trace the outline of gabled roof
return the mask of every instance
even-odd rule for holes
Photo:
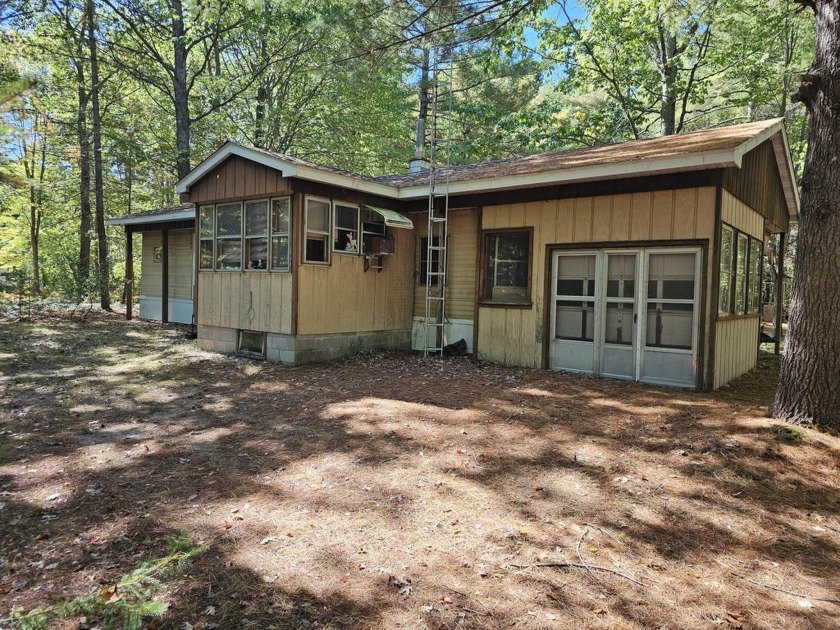
[[[782,118],[683,134],[559,152],[541,154],[477,164],[440,168],[436,170],[436,182],[446,184],[451,195],[497,191],[542,186],[721,168],[741,167],[743,156],[767,140],[772,140],[778,168],[791,218],[798,214],[799,198]],[[284,175],[402,200],[420,199],[428,195],[429,172],[399,174],[373,178],[315,164],[293,157],[227,142],[178,183],[178,192],[182,193],[231,155],[238,155],[278,170]]]
[[[156,209],[149,211],[129,214],[118,217],[110,218],[105,220],[105,225],[123,225],[142,224],[186,220],[195,218],[195,205],[191,203],[187,203],[176,206]]]

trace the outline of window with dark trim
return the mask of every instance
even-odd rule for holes
[[[720,316],[733,315],[755,314],[760,311],[761,303],[760,289],[761,285],[763,250],[763,242],[727,225],[721,225],[721,252],[720,256],[718,312]]]
[[[483,263],[484,283],[482,297],[484,302],[503,304],[530,304],[530,296],[531,230],[520,230],[519,231],[485,232],[484,236]]]
[[[429,236],[420,237],[418,276],[418,284],[425,287],[429,282],[428,274],[430,270],[434,274],[438,273],[439,269],[439,258],[440,250],[434,248],[431,252],[431,268],[429,266]],[[431,286],[437,286],[438,282],[438,276],[432,275],[431,282]],[[439,237],[433,237],[432,242],[432,247],[439,247]]]
[[[244,220],[245,224],[244,243],[245,268],[253,270],[266,270],[268,266],[268,259],[269,255],[267,234],[268,228],[269,204],[268,200],[245,201],[244,212]]]
[[[199,269],[204,270],[212,270],[214,267],[214,230],[215,206],[211,205],[207,205],[199,207]]]

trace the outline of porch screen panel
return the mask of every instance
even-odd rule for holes
[[[605,342],[613,344],[632,345],[633,341],[633,322],[635,294],[636,254],[620,255],[610,254],[608,258],[608,273],[606,293]]]
[[[558,258],[557,285],[556,289],[557,297],[555,308],[555,337],[559,339],[590,341],[594,340],[595,273],[596,255],[563,255]]]
[[[646,330],[646,347],[691,350],[693,341],[695,302],[695,253],[675,253],[673,254],[651,254],[649,258]]]

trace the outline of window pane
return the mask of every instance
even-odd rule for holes
[[[214,226],[213,224],[215,207],[211,205],[207,206],[201,206],[199,212],[200,238],[212,238],[214,234]]]
[[[736,267],[735,306],[735,313],[746,313],[746,285],[747,271],[746,267],[747,263],[748,239],[745,235],[739,233],[738,237]]]
[[[306,216],[306,227],[307,231],[329,232],[329,215],[330,207],[329,203],[317,200],[307,199],[306,205],[307,209]]]
[[[634,317],[634,305],[631,303],[616,303],[606,302],[605,342],[608,343],[626,345],[632,345]]]
[[[337,204],[335,208],[336,223],[336,227],[352,230],[357,229],[358,223],[358,209],[353,207],[339,205]]]
[[[510,233],[495,233],[486,235],[485,299],[492,301],[507,303],[527,303],[529,299],[528,281],[529,267],[529,251],[530,235],[526,232],[512,232]]]
[[[268,249],[267,238],[260,238],[246,239],[245,244],[246,250],[245,254],[246,268],[251,269],[267,269],[268,261]]]
[[[328,248],[328,237],[325,235],[307,234],[305,246],[305,260],[309,262],[327,262]]]
[[[756,313],[760,312],[761,302],[761,298],[760,294],[762,274],[762,242],[754,239],[750,240],[750,266],[749,289],[749,297],[750,301],[749,312]]]
[[[260,332],[240,331],[240,344],[239,351],[244,352],[262,355],[264,346],[265,333]]]
[[[573,340],[594,341],[594,303],[588,302],[562,301],[558,300],[556,304],[556,323],[555,334],[556,338]]]
[[[719,282],[719,307],[718,309],[720,314],[727,314],[730,312],[731,278],[730,274],[721,272]]]
[[[732,250],[733,232],[726,228],[722,228],[721,239],[721,245],[720,268],[722,272],[726,272],[731,271],[732,259]]]
[[[693,304],[653,303],[648,303],[647,318],[646,345],[650,347],[659,347],[685,349],[692,349],[693,311]]]
[[[254,202],[247,202],[245,205],[245,237],[263,236],[267,233],[268,217],[268,201],[258,201]]]
[[[285,236],[276,236],[272,238],[272,269],[274,270],[289,271],[289,237],[284,235]]]
[[[213,239],[202,240],[200,242],[200,269],[213,269]]]
[[[557,295],[565,295],[595,296],[595,255],[589,255],[585,256],[560,256],[558,265]]]
[[[288,233],[290,222],[291,198],[281,198],[272,201],[272,232],[277,233]]]
[[[240,204],[232,204],[218,205],[216,211],[216,237],[241,236],[242,208]]]
[[[607,297],[634,297],[635,255],[608,255],[608,270]]]
[[[241,240],[237,239],[229,240],[216,240],[216,270],[238,270],[241,268],[242,248]]]

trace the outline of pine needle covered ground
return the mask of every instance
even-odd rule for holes
[[[413,354],[376,353],[334,363],[292,368],[199,351],[181,329],[93,314],[84,322],[60,316],[0,324],[0,616],[107,592],[144,562],[165,556],[173,535],[209,548],[156,592],[164,616],[148,621],[154,628],[787,628],[827,628],[840,626],[840,438],[806,429],[790,429],[765,418],[779,368],[773,357],[762,358],[761,367],[723,390],[707,394],[452,359],[427,361]],[[78,628],[80,620],[69,617],[61,627]]]

